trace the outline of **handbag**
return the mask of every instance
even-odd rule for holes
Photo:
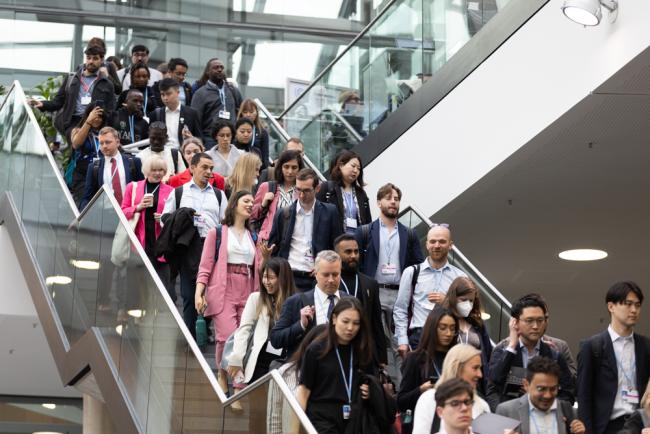
[[[229,364],[228,361],[234,349],[234,340],[237,329],[228,338],[225,343],[221,363],[221,369],[227,370]],[[242,360],[242,369],[245,370],[246,365],[251,353],[253,344],[253,340],[256,324],[257,326],[257,318],[253,324],[252,329],[247,342],[246,351],[243,359]]]
[[[115,265],[119,267],[123,266],[129,259],[131,251],[131,243],[125,228],[124,226],[118,223],[118,227],[116,229],[111,249],[111,262]],[[134,213],[133,217],[128,220],[129,225],[134,232],[140,217],[140,211]],[[132,182],[131,206],[135,205],[136,190],[137,182]]]

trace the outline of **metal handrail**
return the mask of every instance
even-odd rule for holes
[[[140,141],[131,143],[132,144],[122,145],[121,147],[123,151],[132,152],[134,153],[139,151],[138,147],[144,146],[148,146],[149,144],[149,138],[141,140]]]
[[[345,48],[335,59],[326,66],[298,96],[289,105],[278,117],[281,119],[301,100],[304,95],[308,93],[331,68],[355,45],[357,41],[361,39],[370,29],[388,10],[397,0],[389,0],[384,7],[364,28]]]
[[[468,260],[466,256],[454,245],[452,245],[452,250],[471,270],[481,281],[481,282],[493,292],[501,302],[510,308],[511,304],[503,294],[484,276],[472,262]],[[420,210],[415,205],[410,205],[405,208],[405,212],[409,209],[413,212],[425,223],[430,227],[432,227],[434,223]]]
[[[355,139],[359,142],[360,142],[364,139],[363,138],[349,123],[345,118],[345,117],[338,112],[337,112],[333,110],[323,110],[323,112],[326,112],[331,113],[336,117],[338,122],[342,124]]]

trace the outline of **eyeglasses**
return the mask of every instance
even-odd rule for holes
[[[450,225],[447,223],[432,223],[431,226],[431,228],[436,227],[442,227],[448,229],[449,229]]]
[[[294,190],[297,194],[310,194],[314,192],[315,191],[314,188],[304,189],[300,189],[302,188],[295,187]]]
[[[527,326],[538,325],[543,325],[547,320],[546,316],[545,318],[531,318],[521,319],[521,321],[525,323]]]
[[[464,405],[467,407],[471,407],[473,405],[474,401],[473,399],[469,398],[468,399],[462,400],[455,400],[449,401],[443,405],[448,406],[446,405],[451,406],[451,407],[456,409]]]

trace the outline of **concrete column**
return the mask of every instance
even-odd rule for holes
[[[110,418],[106,404],[87,394],[83,394],[83,434],[116,434],[116,432]]]

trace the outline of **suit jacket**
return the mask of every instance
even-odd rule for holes
[[[527,393],[519,398],[499,404],[496,410],[497,414],[518,420],[522,423],[515,431],[521,434],[530,434],[529,398]],[[558,434],[565,434],[570,433],[569,425],[575,418],[575,414],[571,404],[565,401],[557,400],[557,409],[556,413],[557,419]]]
[[[604,432],[610,418],[618,388],[618,369],[612,341],[609,332],[605,331],[581,342],[578,357],[578,389],[579,417],[584,423],[589,434],[600,434]],[[645,390],[650,376],[650,338],[634,333],[636,372],[637,376],[636,381],[637,390],[641,393]]]
[[[379,288],[376,280],[361,273],[356,273],[359,279],[359,284],[357,297],[363,306],[366,318],[370,327],[370,333],[373,338],[375,358],[378,364],[387,364],[387,348],[386,341],[383,330],[381,304],[379,298]],[[342,283],[339,288],[342,293],[346,293],[346,288]],[[354,295],[354,288],[348,285],[348,289],[352,292],[348,295]]]
[[[324,250],[333,249],[334,239],[342,233],[342,229],[336,208],[330,204],[326,204],[316,200],[314,205],[314,209],[312,241],[312,252],[315,257],[320,251]],[[285,218],[285,209],[283,208],[277,211],[274,217],[273,225],[269,237],[269,245],[276,245],[273,255],[288,259],[292,237],[295,225],[297,210],[297,200],[290,205],[288,218]]]
[[[202,137],[201,129],[196,111],[192,108],[185,105],[180,105],[180,112],[178,130],[178,138],[180,145],[184,141],[182,133],[183,127],[186,125],[193,136],[198,138]],[[149,114],[150,122],[151,123],[158,121],[166,123],[165,107],[158,107]]]
[[[521,349],[518,345],[516,355],[505,349],[508,345],[508,339],[506,338],[497,345],[493,351],[490,361],[488,372],[489,379],[486,400],[490,405],[493,412],[499,403],[506,401],[508,397],[504,395],[507,377],[512,367],[523,367],[523,358]],[[575,400],[575,383],[572,379],[571,374],[564,357],[554,350],[545,342],[541,340],[540,344],[539,355],[553,359],[559,364],[562,373],[559,380],[560,390],[557,397],[573,404]]]
[[[317,195],[317,199],[323,202],[331,203],[337,207],[337,208],[343,229],[346,227],[345,220],[345,212],[342,188],[340,184],[329,180],[328,183],[323,185]],[[358,226],[365,224],[371,223],[371,216],[369,202],[367,195],[364,189],[356,185],[355,186],[355,190],[358,206],[358,218],[357,220]]]
[[[355,233],[360,250],[361,257],[360,262],[360,271],[366,275],[375,276],[378,265],[379,256],[380,228],[379,220],[376,220],[371,223],[368,243],[364,247],[363,242],[362,229],[360,226]],[[399,254],[401,271],[403,272],[406,267],[421,263],[425,260],[417,237],[410,238],[408,229],[402,224],[398,222],[398,232],[400,243],[400,250]]]
[[[93,197],[104,183],[103,176],[104,172],[105,160],[104,156],[100,152],[99,165],[96,175],[98,176],[94,176],[94,163],[90,164],[87,171],[85,184],[84,195],[80,204],[80,209],[83,209]],[[142,167],[141,161],[135,157],[128,157],[124,154],[120,152],[119,154],[123,161],[126,185],[134,181],[139,181],[144,179],[141,169]],[[130,162],[131,160],[135,166],[132,170]]]
[[[270,341],[274,348],[283,348],[286,352],[286,357],[288,360],[295,351],[303,338],[315,325],[315,319],[310,320],[304,331],[300,323],[300,311],[303,307],[314,305],[314,289],[304,292],[295,294],[288,298],[282,306],[280,317],[275,324],[270,334]],[[343,292],[339,292],[341,298],[350,296]]]

